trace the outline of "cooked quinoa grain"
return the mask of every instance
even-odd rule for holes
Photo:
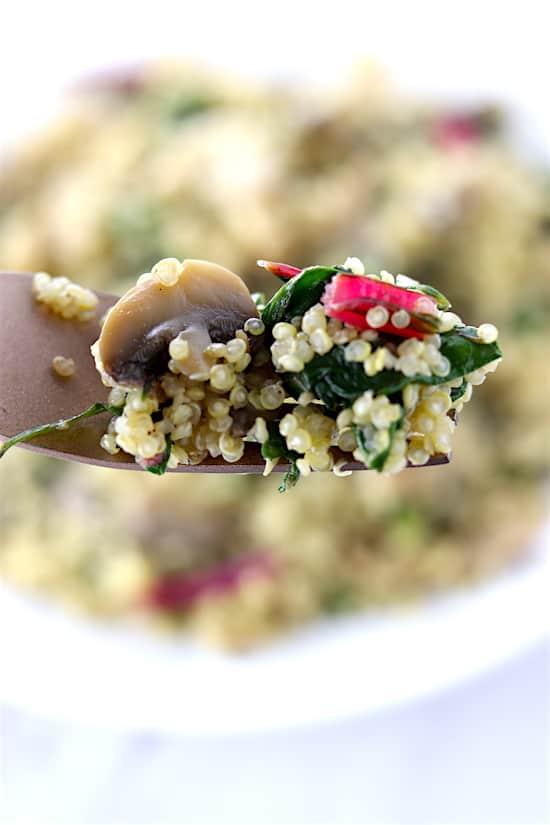
[[[95,317],[98,300],[96,295],[90,290],[76,284],[65,277],[53,277],[44,272],[37,272],[33,280],[33,292],[37,301],[44,304],[55,313],[66,319],[75,319],[87,322]]]
[[[73,359],[61,355],[57,355],[52,360],[52,368],[56,374],[62,377],[71,377],[75,371],[75,363]]]

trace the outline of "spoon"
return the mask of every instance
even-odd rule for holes
[[[117,296],[102,292],[96,292],[99,301],[95,319],[87,322],[63,319],[35,300],[32,293],[33,274],[1,272],[0,279],[0,442],[7,440],[23,430],[76,415],[97,402],[107,404],[109,390],[102,384],[89,348],[99,338],[101,317],[118,300]],[[57,430],[38,436],[20,447],[55,458],[116,469],[141,470],[132,456],[122,452],[110,456],[98,443],[107,428],[110,413],[103,413],[79,422],[64,430]],[[226,463],[222,457],[208,457],[198,465],[180,465],[171,472],[262,473],[266,466],[258,444],[247,444],[242,459],[233,463]],[[73,358],[76,372],[69,378],[60,377],[52,369],[52,359],[57,355]],[[429,460],[428,465],[446,464],[450,459],[444,455],[436,455]],[[349,461],[344,469],[361,470],[367,469],[361,462]],[[274,470],[286,471],[290,465],[280,462]]]

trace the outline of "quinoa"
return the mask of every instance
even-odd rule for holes
[[[52,368],[57,375],[66,378],[71,377],[75,371],[75,363],[72,358],[58,355],[52,359]]]
[[[544,493],[550,462],[546,373],[550,323],[550,204],[545,165],[528,163],[509,138],[506,111],[478,107],[457,113],[471,124],[469,139],[453,138],[456,107],[402,97],[378,66],[363,64],[331,94],[320,95],[298,85],[276,88],[174,62],[141,66],[131,91],[114,83],[81,87],[45,129],[18,144],[0,170],[0,254],[5,270],[62,272],[94,288],[121,293],[160,258],[207,253],[246,276],[248,285],[270,296],[275,283],[252,263],[259,253],[296,262],[339,261],[353,248],[372,272],[382,267],[417,278],[425,274],[453,296],[457,316],[496,323],[506,352],[505,365],[486,381],[453,436],[454,450],[451,467],[381,476],[368,472],[341,479],[315,471],[289,495],[277,495],[278,481],[247,476],[122,473],[52,461],[29,451],[7,454],[0,466],[7,479],[0,502],[0,569],[10,583],[80,612],[139,623],[139,627],[190,632],[205,642],[235,649],[253,645],[323,614],[393,605],[491,576],[525,558],[531,537],[546,509]],[[252,548],[262,548],[274,561],[277,573],[244,576],[233,588],[185,605],[145,601],[158,582],[179,582],[198,571],[213,571]],[[421,386],[412,382],[399,401],[408,410],[418,403]],[[312,392],[302,390],[296,400],[303,406],[314,403]],[[378,346],[375,332],[351,337]],[[349,343],[345,326],[335,347]],[[456,315],[449,313],[448,330],[456,327]]]
[[[215,457],[221,456],[230,464],[242,458],[244,447],[243,438],[232,436],[233,414],[247,403],[248,395],[242,372],[247,364],[248,343],[240,338],[231,339],[221,350],[205,351],[205,356],[211,363],[209,373],[202,378],[189,378],[180,372],[181,361],[185,359],[185,350],[174,345],[183,343],[176,338],[170,343],[170,354],[179,356],[180,360],[172,357],[169,363],[170,372],[163,376],[156,391],[151,391],[144,397],[141,390],[130,391],[125,396],[122,414],[111,422],[108,435],[113,437],[103,445],[116,446],[135,456],[138,463],[163,454],[166,448],[166,436],[170,436],[172,447],[168,468],[174,468],[179,464],[198,464],[208,455]],[[110,403],[119,399],[116,388],[110,395]],[[159,412],[162,397],[161,415],[153,422],[152,414]]]
[[[45,272],[37,272],[33,280],[33,292],[37,301],[44,304],[53,312],[66,319],[74,319],[82,321],[92,320],[95,316],[98,299],[94,292],[79,285],[62,276],[54,277]]]
[[[395,289],[397,279],[386,270],[368,276],[359,258],[350,256],[343,267],[336,267],[321,299],[290,321],[280,320],[266,328],[276,300],[286,312],[294,284],[287,283],[288,297],[276,295],[261,318],[248,318],[227,342],[209,342],[197,356],[203,372],[191,372],[187,367],[192,347],[183,330],[168,343],[168,370],[145,391],[116,384],[100,359],[101,337],[92,349],[105,384],[115,386],[108,400],[111,407],[122,406],[121,414],[112,418],[100,444],[110,454],[125,450],[145,469],[167,470],[221,456],[229,464],[242,459],[247,441],[261,444],[266,464],[264,475],[269,475],[280,459],[292,462],[283,487],[315,472],[334,471],[337,476],[347,475],[345,464],[353,459],[386,474],[396,474],[408,466],[425,465],[433,456],[450,454],[456,414],[472,396],[472,385],[479,385],[498,365],[497,328],[488,323],[468,331],[468,339],[495,345],[474,372],[451,374],[451,361],[441,351],[445,331],[466,329],[458,317],[438,309],[434,299],[422,293],[417,281],[400,274],[401,287]],[[355,393],[352,404],[341,398],[336,411],[311,392],[294,393],[284,378],[306,376],[307,366],[316,358],[327,356],[337,347],[344,355],[335,380],[353,366],[362,368],[367,389]],[[350,272],[356,280],[349,285],[407,303],[420,320],[443,332],[419,333],[409,312],[379,303],[369,307],[359,328],[328,313],[340,273]],[[171,258],[162,260],[138,280],[140,286],[155,279],[167,289],[177,289],[186,264]],[[392,399],[377,388],[376,377],[389,372],[403,375],[402,389],[391,392]],[[130,331],[138,294],[131,292],[131,305],[118,313]],[[298,268],[261,261],[261,265],[275,271],[301,273]],[[248,413],[249,427],[243,432],[239,411]],[[249,345],[258,335],[253,356]],[[437,292],[444,306],[449,306],[447,298]],[[281,436],[285,448],[274,446]],[[389,286],[379,293],[379,282]],[[331,370],[329,360],[322,369]]]

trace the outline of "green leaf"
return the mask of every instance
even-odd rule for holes
[[[440,352],[450,360],[451,368],[449,375],[444,378],[443,382],[462,377],[503,356],[497,341],[490,344],[480,342],[477,337],[477,328],[465,326],[456,328],[452,331],[441,335],[441,345]],[[428,383],[441,383],[442,379]],[[475,339],[472,332],[475,328]]]
[[[290,322],[294,317],[303,315],[305,311],[319,301],[328,282],[339,270],[335,267],[314,266],[305,269],[299,274],[284,283],[262,310],[262,319],[267,327],[272,327],[276,323],[283,321]]]
[[[172,444],[170,435],[168,434],[166,437],[166,446],[164,451],[162,460],[159,464],[151,466],[146,467],[147,472],[157,475],[161,475],[165,474],[172,449]]]
[[[451,303],[447,297],[433,286],[419,283],[418,285],[410,286],[406,287],[408,290],[418,292],[429,296],[435,299],[437,303],[438,309],[445,311],[451,308]]]
[[[282,435],[279,433],[278,426],[275,422],[268,422],[267,426],[268,432],[268,439],[261,446],[262,458],[269,460],[275,460],[285,456],[287,449],[285,441]]]
[[[471,338],[471,327],[461,327],[441,335],[441,353],[448,358],[451,366],[450,371],[446,376],[407,375],[388,368],[373,376],[366,376],[362,363],[350,362],[345,361],[345,350],[343,346],[335,346],[328,354],[315,356],[300,373],[282,373],[282,379],[289,393],[295,397],[304,391],[312,392],[316,398],[322,401],[329,410],[336,411],[343,406],[351,406],[355,400],[367,390],[372,390],[375,395],[393,395],[412,383],[436,385],[460,378],[501,357],[501,352],[497,343],[485,344]]]
[[[123,407],[118,407],[107,405],[99,402],[94,404],[86,410],[66,419],[61,419],[55,422],[37,426],[23,431],[9,439],[0,446],[0,458],[2,458],[9,449],[17,444],[28,442],[37,437],[58,430],[63,430],[80,421],[109,411],[113,415],[121,415]]]
[[[452,399],[453,403],[457,401],[464,396],[468,385],[468,382],[464,379],[460,387],[453,387],[450,394]]]
[[[403,417],[393,422],[388,426],[389,439],[388,447],[383,450],[377,451],[373,441],[369,437],[369,427],[360,427],[356,423],[352,427],[359,448],[364,457],[364,463],[371,469],[382,472],[386,461],[390,453],[395,434],[402,426],[403,422]],[[371,427],[373,437],[376,431]]]
[[[290,468],[284,475],[281,484],[278,488],[279,492],[284,492],[296,485],[300,477],[300,472],[297,466],[297,460],[300,456],[296,451],[289,450],[283,437],[280,433],[278,428],[278,424],[274,422],[270,422],[267,424],[269,437],[261,446],[262,458],[269,460],[274,460],[282,458],[290,463]]]
[[[282,493],[287,491],[296,485],[300,478],[300,472],[295,461],[292,461],[290,469],[284,474],[283,479],[281,483],[278,488],[278,492]]]

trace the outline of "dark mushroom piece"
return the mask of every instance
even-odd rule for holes
[[[109,379],[125,388],[143,386],[166,371],[169,359],[169,343],[178,336],[189,343],[189,353],[184,362],[184,373],[190,376],[202,374],[209,369],[202,352],[211,343],[224,343],[233,337],[236,330],[242,327],[248,318],[259,317],[258,311],[245,284],[240,277],[222,266],[206,261],[189,259],[180,263],[171,258],[153,268],[151,275],[144,277],[117,302],[108,313],[94,351],[99,370]]]

